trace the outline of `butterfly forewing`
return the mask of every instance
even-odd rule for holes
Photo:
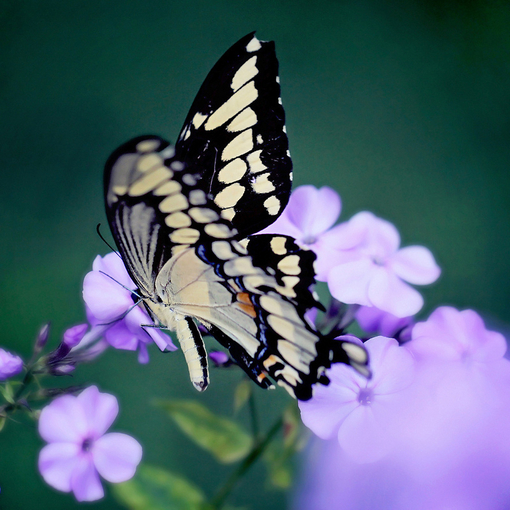
[[[281,103],[277,61],[273,42],[259,41],[253,34],[249,34],[229,49],[213,68],[205,80],[194,101],[176,145],[176,156],[202,176],[200,186],[214,197],[215,202],[223,212],[223,216],[231,221],[237,230],[239,240],[259,231],[274,222],[288,202],[291,187],[292,167],[285,128],[285,114]]]

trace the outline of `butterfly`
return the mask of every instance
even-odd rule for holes
[[[271,378],[299,400],[310,400],[315,383],[328,385],[329,380],[325,372],[334,362],[347,363],[368,377],[367,354],[362,345],[330,339],[317,331],[306,315],[311,308],[322,307],[312,289],[315,280],[313,252],[300,248],[290,236],[257,233],[277,220],[289,200],[292,178],[292,164],[288,147],[274,43],[259,41],[252,32],[240,40],[222,56],[209,73],[195,98],[175,146],[156,135],[133,138],[113,152],[106,163],[104,185],[107,216],[117,247],[144,305],[156,326],[175,331],[187,362],[192,383],[199,391],[205,390],[209,382],[207,355],[199,324],[225,348],[236,363],[263,389],[273,386]]]

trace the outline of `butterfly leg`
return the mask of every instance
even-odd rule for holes
[[[189,317],[176,314],[174,318],[176,335],[184,354],[188,367],[191,381],[195,388],[201,392],[205,390],[209,383],[209,379],[207,355],[204,343],[201,335],[195,322]]]

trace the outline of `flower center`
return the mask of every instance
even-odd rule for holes
[[[86,452],[90,451],[93,443],[93,440],[89,438],[87,438],[83,440],[82,445],[82,451]]]
[[[383,257],[375,255],[373,256],[372,257],[372,261],[375,265],[380,266],[384,266],[385,264]]]
[[[315,236],[311,235],[306,235],[308,236],[304,237],[303,242],[304,244],[311,245],[315,243],[317,239],[316,238]]]
[[[373,400],[373,394],[372,390],[368,388],[363,388],[365,389],[361,389],[358,395],[358,399],[357,399],[360,404],[366,406],[371,405],[371,404]]]

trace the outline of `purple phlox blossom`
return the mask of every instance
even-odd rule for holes
[[[327,373],[331,381],[329,386],[316,386],[311,400],[299,403],[303,423],[322,439],[336,438],[342,448],[351,458],[360,463],[373,462],[385,456],[393,447],[394,441],[392,428],[399,417],[399,409],[406,404],[405,391],[412,383],[414,376],[414,362],[409,352],[400,347],[395,339],[378,336],[369,340],[364,344],[369,354],[370,364],[373,374],[372,379],[367,379],[356,372],[349,366],[341,364],[334,364]],[[353,342],[353,336],[347,339]]]
[[[333,227],[341,213],[341,198],[332,188],[324,187],[318,189],[311,185],[298,186],[292,194],[288,204],[281,215],[275,222],[260,233],[275,233],[288,235],[296,239],[299,245],[313,250],[317,257],[315,268],[318,280],[325,281],[329,271],[336,263],[336,250],[347,250],[357,245],[361,240],[362,233],[357,230],[351,231],[351,224],[345,223]]]
[[[422,393],[417,397],[422,404],[412,413],[416,422],[413,426],[415,438],[419,433],[426,437],[434,433],[436,445],[443,444],[450,452],[463,449],[468,442],[472,449],[483,440],[482,433],[475,435],[475,431],[485,431],[494,436],[494,422],[509,419],[510,395],[510,361],[504,358],[507,346],[504,336],[497,332],[487,330],[480,316],[472,310],[459,311],[452,307],[443,306],[435,310],[427,321],[418,323],[413,327],[412,340],[404,345],[417,361],[420,371],[416,390]],[[510,435],[505,433],[506,439],[510,441]],[[433,393],[434,399],[429,398]]]
[[[87,316],[93,327],[99,326],[104,328],[104,337],[111,346],[120,349],[139,351],[138,359],[140,363],[148,363],[148,356],[147,345],[153,341],[162,351],[167,350],[171,351],[177,349],[172,342],[170,337],[156,327],[144,327],[153,323],[142,304],[136,305],[133,296],[136,291],[136,286],[130,278],[120,257],[115,253],[111,253],[103,257],[97,256],[93,264],[93,270],[85,276],[83,288],[83,295],[87,310]]]
[[[400,318],[375,307],[360,306],[355,313],[356,320],[362,329],[368,333],[375,333],[383,336],[395,338],[402,343],[410,340],[414,321],[412,316]]]
[[[440,276],[440,269],[437,265],[431,252],[423,246],[411,246],[400,249],[400,236],[394,225],[368,212],[360,212],[351,218],[342,234],[347,234],[357,240],[362,239],[353,248],[336,251],[336,265],[329,271],[327,279],[330,292],[337,299],[345,303],[373,306],[399,317],[405,317],[413,315],[419,311],[423,305],[423,299],[419,293],[408,284],[425,285],[433,282]]]
[[[40,453],[38,462],[39,470],[47,483],[56,489],[65,492],[73,492],[78,501],[92,501],[102,498],[104,494],[99,475],[111,483],[124,482],[133,476],[142,456],[142,449],[139,443],[132,437],[122,433],[106,433],[118,414],[118,400],[112,395],[99,392],[96,386],[91,386],[77,396],[67,395],[57,398],[42,410],[39,422],[39,434],[49,444],[43,447]]]
[[[363,465],[335,435],[336,429],[329,424],[340,421],[342,408],[346,400],[336,396],[337,406],[328,399],[321,408],[326,427],[320,423],[318,415],[312,416],[313,429],[322,427],[320,437],[333,438],[326,442],[315,441],[313,455],[304,480],[308,484],[303,490],[296,508],[356,510],[374,508],[381,510],[426,510],[444,508],[459,510],[490,510],[510,508],[510,428],[510,362],[503,357],[506,347],[503,335],[486,329],[481,318],[471,310],[459,311],[449,307],[441,307],[432,313],[429,319],[414,326],[411,340],[398,348],[400,353],[408,353],[414,361],[414,376],[411,384],[399,394],[402,398],[395,410],[393,418],[373,412],[374,424],[392,433],[379,436],[383,442],[390,436],[392,447],[374,462]],[[380,363],[370,344],[380,336],[365,343],[371,357],[374,379],[378,376],[378,366],[398,379],[403,373],[398,363]],[[381,405],[388,405],[394,394],[381,395]],[[300,403],[305,424],[304,403]],[[360,444],[354,434],[354,448]],[[340,425],[339,431],[352,413]],[[332,385],[338,382],[332,378]]]
[[[22,371],[23,367],[23,361],[20,357],[0,348],[0,381],[5,380],[18,374]]]

